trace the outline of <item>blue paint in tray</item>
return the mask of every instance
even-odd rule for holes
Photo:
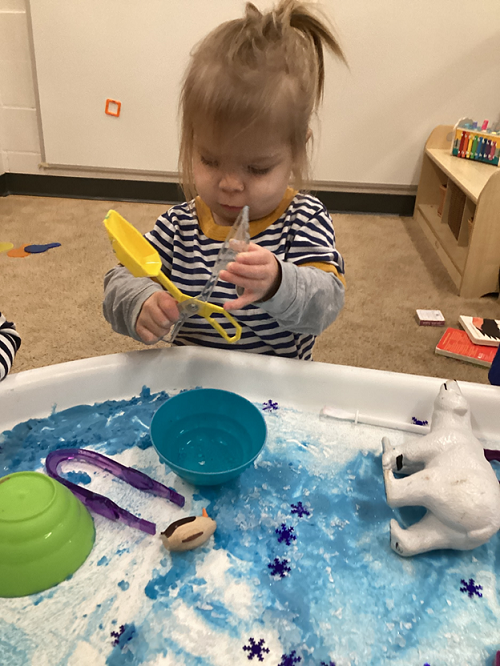
[[[36,650],[46,650],[47,661],[55,666],[71,663],[75,650],[98,650],[110,666],[151,664],[168,656],[175,663],[202,665],[249,663],[244,648],[251,636],[266,646],[265,662],[273,666],[292,655],[304,664],[334,663],[338,666],[427,664],[453,666],[465,663],[484,665],[499,646],[495,638],[498,625],[496,572],[500,563],[500,544],[497,537],[473,552],[440,551],[406,560],[397,556],[389,547],[389,521],[396,514],[386,505],[380,459],[380,438],[387,433],[395,442],[415,436],[348,423],[328,423],[282,407],[268,417],[269,440],[255,465],[225,487],[195,488],[181,481],[158,461],[148,433],[153,412],[170,396],[166,393],[151,394],[147,387],[136,398],[74,408],[23,423],[0,436],[0,468],[3,474],[29,469],[40,469],[49,450],[78,446],[93,449],[138,467],[187,496],[186,510],[110,481],[107,488],[120,493],[120,505],[157,522],[158,532],[179,516],[200,514],[203,507],[219,523],[213,539],[198,550],[184,553],[167,553],[156,538],[96,516],[96,544],[86,563],[72,577],[52,590],[30,598],[2,600],[1,646],[13,666],[30,664]],[[268,564],[276,560],[290,562],[286,577],[271,576]],[[462,579],[481,586],[482,598],[461,593]],[[398,519],[409,524],[423,514],[419,508],[397,512]],[[51,648],[45,637],[56,617],[59,643]],[[94,476],[80,479],[91,487],[100,480]],[[34,625],[44,627],[44,632],[28,631]],[[111,632],[119,633],[124,628],[114,645]],[[466,623],[467,633],[458,629]]]

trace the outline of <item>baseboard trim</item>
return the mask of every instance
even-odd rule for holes
[[[375,214],[382,215],[413,216],[415,204],[416,196],[407,194],[355,192],[327,191],[312,191],[311,193],[318,197],[331,213]]]
[[[161,203],[176,203],[183,200],[181,188],[175,183],[152,181],[145,181],[114,179],[28,174],[6,173],[0,179],[0,195],[5,196],[15,194],[19,195],[121,201]],[[2,178],[4,181],[2,189]]]
[[[18,195],[70,198],[174,204],[184,201],[181,188],[176,183],[167,182],[62,176],[29,174],[6,173],[0,176],[0,196]],[[319,198],[331,213],[347,213],[412,216],[416,197],[410,194],[378,193],[315,190],[311,193]]]

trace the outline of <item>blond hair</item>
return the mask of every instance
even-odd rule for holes
[[[324,85],[324,45],[345,62],[343,52],[326,21],[313,13],[305,3],[294,0],[281,0],[273,10],[262,14],[251,2],[247,3],[244,17],[221,24],[199,43],[193,52],[184,80],[180,97],[181,135],[179,166],[182,186],[187,200],[194,195],[193,165],[195,129],[203,125],[225,131],[236,126],[243,130],[257,123],[264,123],[271,129],[281,128],[290,142],[294,164],[292,174],[295,186],[299,188],[308,169],[308,160],[306,147],[311,116],[321,102]]]

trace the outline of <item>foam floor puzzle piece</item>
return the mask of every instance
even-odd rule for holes
[[[7,256],[11,257],[18,258],[29,256],[29,253],[25,251],[27,244],[23,244],[23,245],[17,248],[12,249],[7,252]]]
[[[9,251],[10,250],[15,246],[11,243],[9,242],[0,242],[0,253]]]
[[[57,242],[52,243],[42,244],[36,244],[28,245],[24,247],[25,251],[29,253],[42,253],[52,248],[61,246],[61,244]]]

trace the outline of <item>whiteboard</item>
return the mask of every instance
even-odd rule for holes
[[[320,5],[331,18],[351,66],[347,69],[328,56],[324,105],[314,126],[313,177],[317,184],[327,187],[336,184],[406,186],[417,184],[424,143],[434,125],[453,124],[462,116],[500,121],[500,2],[496,0],[438,0],[326,0]],[[242,14],[245,2],[237,0],[60,0],[32,0],[30,10],[44,160],[51,165],[162,173],[175,178],[178,155],[178,128],[177,105],[181,81],[192,48],[212,27]],[[121,101],[120,117],[105,115],[106,99]],[[255,1],[260,8],[270,7],[271,2]]]

